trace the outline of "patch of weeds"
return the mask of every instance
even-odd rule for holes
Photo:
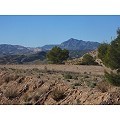
[[[33,103],[31,102],[25,102],[22,104],[27,105],[33,105]]]
[[[33,68],[32,70],[36,72],[40,71],[39,70],[38,68]]]
[[[87,74],[86,70],[84,73],[85,74]]]
[[[61,80],[60,76],[58,79],[59,80]]]
[[[97,81],[97,77],[95,77],[94,76],[93,81]]]
[[[74,86],[81,86],[81,83],[74,83]]]
[[[55,70],[53,69],[50,71],[55,72]]]
[[[91,72],[88,73],[91,75]]]
[[[69,78],[67,81],[68,82],[70,82]]]
[[[77,75],[73,75],[72,78],[72,79],[77,80],[78,80],[78,76]]]
[[[40,97],[38,94],[36,94],[33,99],[35,100],[33,101],[38,101]]]
[[[8,75],[7,78],[6,76],[4,80],[6,84],[7,83],[10,81],[10,77]]]
[[[15,71],[17,69],[11,68],[9,68],[10,70]]]
[[[102,81],[98,83],[96,87],[97,87],[97,89],[101,91],[103,93],[107,92],[109,87],[109,85],[106,81]]]
[[[116,86],[120,86],[120,74],[116,74],[112,72],[110,74],[106,72],[105,73],[105,77],[106,79],[111,85]]]
[[[17,79],[17,83],[20,83],[18,84],[22,83],[25,78],[25,76],[22,76]]]
[[[76,101],[76,105],[80,105],[81,102],[78,98]]]
[[[27,94],[25,94],[23,98],[24,102],[28,103],[28,102],[33,98]]]
[[[89,78],[89,76],[87,75],[85,75],[84,78]]]
[[[64,74],[64,78],[67,79],[72,79],[72,75],[68,74]]]
[[[75,89],[75,87],[72,83],[71,88],[74,89]]]
[[[4,81],[7,83],[10,81],[16,80],[16,79],[20,77],[17,75],[8,75],[10,76],[5,77]]]
[[[6,89],[6,90],[4,94],[6,98],[11,99],[16,98],[18,94],[17,90],[15,89],[17,88],[10,88]]]
[[[65,91],[60,89],[61,88],[57,88],[53,90],[55,91],[52,92],[52,97],[54,100],[58,102],[59,101],[65,98],[66,96]]]
[[[48,72],[47,66],[44,67],[44,72]]]
[[[77,100],[77,104],[80,105],[81,102],[78,98]]]
[[[8,69],[5,67],[1,68],[0,68],[2,71],[6,71]]]
[[[93,83],[90,83],[89,87],[94,88],[96,87],[96,83],[95,82],[91,82]]]
[[[94,82],[87,81],[87,86],[91,88],[95,88],[96,87],[96,83]]]
[[[40,74],[39,76],[38,74],[37,78],[41,78]]]

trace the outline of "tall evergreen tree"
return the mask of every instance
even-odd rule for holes
[[[107,67],[109,67],[114,70],[118,70],[117,71],[116,75],[115,73],[107,73],[106,71],[105,76],[111,84],[118,86],[120,86],[120,78],[119,80],[120,76],[120,31],[119,27],[117,31],[117,35],[116,39],[115,39],[112,41],[111,42],[108,46],[108,44],[101,44],[99,48],[98,49],[98,56],[103,62]]]
[[[48,61],[49,61],[54,64],[59,64],[63,63],[63,61],[68,59],[69,55],[69,51],[65,49],[63,50],[59,47],[56,46],[52,48],[53,49],[48,52],[47,57]]]

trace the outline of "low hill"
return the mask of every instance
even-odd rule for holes
[[[39,52],[35,54],[21,55],[8,55],[0,57],[0,64],[23,64],[35,61],[36,60],[44,61],[42,60],[44,60],[46,56],[46,52],[42,51],[40,52]]]
[[[1,44],[0,47],[0,56],[9,55],[23,54],[27,54],[32,53],[32,50],[29,49],[23,46],[17,45],[3,44]]]

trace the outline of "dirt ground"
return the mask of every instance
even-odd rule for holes
[[[120,88],[109,85],[106,81],[104,77],[104,69],[100,66],[89,66],[69,65],[0,65],[0,104],[3,105],[107,105],[120,104]]]
[[[8,68],[21,69],[29,69],[38,68],[40,70],[44,70],[44,69],[56,71],[64,71],[67,72],[65,71],[80,73],[86,73],[84,72],[90,73],[94,75],[104,75],[104,68],[101,66],[97,66],[89,65],[91,66],[85,65],[55,65],[51,64],[53,65],[0,65],[0,68],[4,68],[4,67]]]

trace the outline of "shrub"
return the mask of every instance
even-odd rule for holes
[[[93,88],[97,85],[96,84],[95,82],[87,81],[86,80],[86,85],[91,88]]]
[[[82,62],[79,64],[84,65],[97,65],[99,63],[96,63],[94,58],[89,54],[85,54],[83,57]]]
[[[98,82],[96,88],[97,86],[97,89],[101,91],[103,93],[107,92],[109,88],[109,86],[108,81],[107,83],[104,79],[103,81]]]
[[[31,69],[36,72],[39,72],[39,70],[40,69],[36,68]]]
[[[98,58],[99,58],[103,61],[104,61],[106,53],[107,53],[108,45],[107,43],[105,43],[101,44],[98,48]]]
[[[106,72],[105,71],[105,76],[107,81],[111,84],[115,86],[120,86],[120,74],[116,74],[112,72],[110,73],[112,74],[110,74]]]
[[[85,75],[84,78],[89,78],[89,76],[87,75]]]
[[[38,101],[40,97],[39,95],[35,95],[34,97],[34,101]]]
[[[106,44],[106,43],[100,45],[98,49],[98,56],[103,62],[106,66],[111,68],[112,69],[119,69],[120,67],[120,29],[117,30],[117,36],[115,40],[114,38],[113,42],[112,40],[110,44]]]
[[[72,75],[72,79],[77,80],[78,80],[78,76],[76,75]]]
[[[108,82],[112,84],[112,85],[119,86],[120,86],[120,69],[119,71],[120,67],[120,30],[118,27],[117,33],[117,37],[113,40],[112,40],[110,44],[102,44],[98,49],[98,57],[102,60],[105,65],[105,66],[109,67],[113,70],[116,70],[117,72],[116,74],[111,72],[110,74],[106,72],[105,71],[105,76]]]
[[[24,102],[27,103],[32,99],[32,96],[31,96],[27,94],[25,94],[23,98]]]
[[[66,96],[65,92],[59,88],[58,88],[54,89],[54,91],[52,93],[52,97],[55,101],[59,101],[65,98]]]
[[[8,76],[3,80],[7,83],[11,80],[9,76]]]
[[[6,89],[6,90],[4,94],[6,98],[12,99],[16,97],[17,97],[18,93],[16,89],[14,88],[15,89],[11,88],[10,88]]]
[[[44,67],[44,72],[48,72],[47,66]]]
[[[74,83],[74,86],[81,86],[81,83]]]
[[[46,58],[47,56],[48,61],[49,61],[54,64],[59,64],[63,63],[63,61],[68,59],[69,55],[69,51],[65,49],[63,50],[59,47],[56,46],[52,48],[53,49],[48,52]]]
[[[89,87],[94,88],[96,87],[96,83],[95,82],[91,82],[93,83],[90,83]]]
[[[11,81],[15,80],[20,77],[17,75],[9,75],[5,77],[4,81],[7,83]]]
[[[68,74],[64,74],[64,78],[67,79],[72,79],[72,75]]]

